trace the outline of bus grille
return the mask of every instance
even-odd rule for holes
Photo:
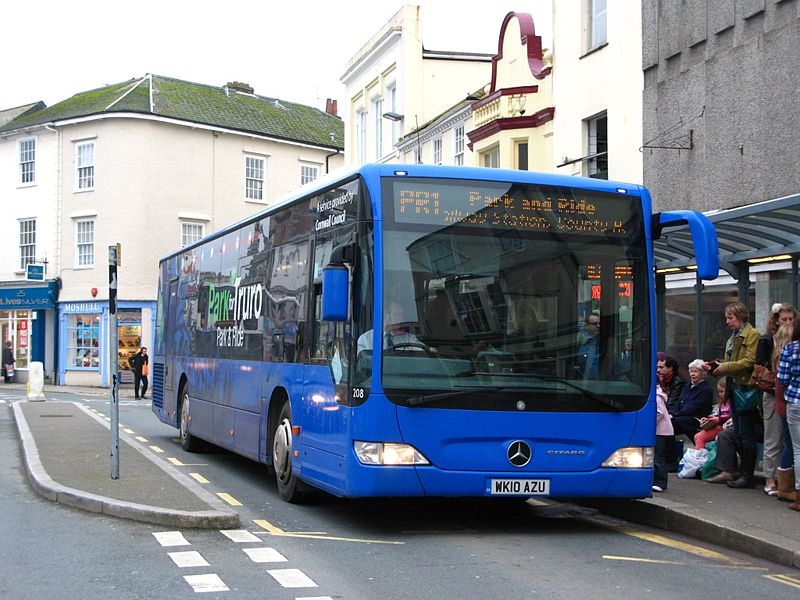
[[[164,363],[154,363],[153,366],[152,397],[152,404],[159,409],[163,407],[164,381]]]

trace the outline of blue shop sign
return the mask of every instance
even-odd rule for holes
[[[8,288],[0,288],[0,309],[11,309],[16,310],[23,309],[47,309],[54,308],[58,292],[58,288],[56,282],[49,282],[47,287],[30,287]]]

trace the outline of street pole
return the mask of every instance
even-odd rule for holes
[[[109,361],[111,382],[110,391],[110,405],[111,423],[110,427],[111,437],[111,479],[119,479],[119,414],[118,391],[118,351],[117,302],[118,281],[117,276],[119,245],[109,246]]]

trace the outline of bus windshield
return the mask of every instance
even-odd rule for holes
[[[598,192],[540,185],[478,181],[393,177],[383,182],[383,322],[382,385],[389,399],[399,404],[494,410],[580,411],[638,410],[645,404],[650,388],[650,316],[644,222],[640,198],[631,194]]]

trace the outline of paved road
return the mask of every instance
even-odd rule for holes
[[[192,530],[169,532],[157,527],[79,512],[40,499],[24,484],[9,407],[0,405],[0,535],[4,541],[0,553],[0,598],[101,598],[190,597],[208,589],[203,598],[349,598],[353,599],[542,598],[639,598],[648,593],[663,598],[769,597],[773,599],[796,598],[800,587],[800,572],[682,538],[629,525],[572,505],[514,501],[450,500],[429,501],[401,499],[348,501],[325,497],[306,507],[282,503],[264,466],[220,450],[194,455],[182,452],[173,430],[157,421],[145,402],[123,402],[120,409],[121,422],[189,475],[235,506],[241,515],[242,533]],[[82,401],[101,413],[109,411],[106,399],[91,396]]]

